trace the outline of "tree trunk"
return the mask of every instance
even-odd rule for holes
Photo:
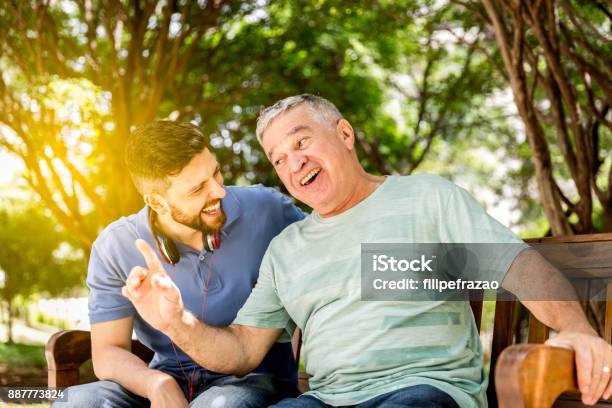
[[[7,335],[8,341],[7,339],[8,344],[12,344],[14,343],[13,336],[13,324],[14,318],[13,313],[14,315],[13,308],[13,300],[14,299],[10,298],[7,303]]]
[[[612,192],[612,172],[607,187],[600,190],[595,184],[604,161],[599,159],[599,134],[586,129],[612,128],[606,117],[610,103],[606,91],[609,87],[601,68],[589,63],[590,58],[605,59],[605,50],[597,47],[596,43],[583,45],[587,38],[583,31],[588,28],[597,37],[596,30],[579,22],[587,21],[586,17],[564,0],[540,2],[495,0],[483,0],[482,4],[486,13],[484,20],[492,28],[519,114],[525,125],[525,131],[532,151],[540,200],[553,236],[593,233],[593,189],[603,206],[604,231],[612,229],[612,207],[607,204]],[[555,132],[555,138],[576,190],[574,197],[564,194],[553,174],[553,165],[547,132]],[[569,222],[571,216],[577,216],[577,223]],[[564,9],[563,17],[557,12],[559,7]],[[464,5],[478,7],[475,3],[460,3]]]

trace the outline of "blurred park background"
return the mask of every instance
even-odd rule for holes
[[[436,173],[468,189],[497,219],[524,237],[612,231],[612,8],[606,0],[545,0],[541,1],[477,0],[274,0],[241,1],[221,0],[4,0],[0,2],[0,354],[0,385],[46,385],[43,344],[52,332],[67,328],[88,328],[85,279],[89,250],[100,230],[118,217],[138,211],[142,204],[123,165],[123,148],[131,128],[160,118],[197,122],[210,138],[228,184],[262,183],[283,189],[254,137],[257,111],[283,97],[307,91],[333,100],[357,130],[359,155],[367,170],[380,174]]]

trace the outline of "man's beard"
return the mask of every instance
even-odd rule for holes
[[[214,222],[214,224],[207,224],[202,218],[202,214],[201,210],[197,215],[191,217],[172,204],[169,204],[171,211],[171,216],[173,220],[192,229],[201,231],[205,234],[207,234],[220,230],[226,221],[226,215],[223,210],[222,205],[220,209],[221,214]],[[213,204],[206,204],[203,209],[209,206]]]

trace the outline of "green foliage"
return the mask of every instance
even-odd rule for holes
[[[206,89],[218,104],[232,106],[216,119],[195,113],[184,117],[197,119],[211,136],[229,184],[243,177],[246,182],[260,182],[271,185],[279,183],[254,137],[254,124],[258,108],[290,94],[309,92],[324,96],[334,101],[357,130],[360,142],[358,152],[365,167],[372,172],[409,174],[424,164],[436,162],[442,149],[460,152],[465,141],[497,148],[500,143],[511,143],[513,136],[506,122],[508,114],[491,101],[504,82],[483,55],[475,52],[480,40],[467,44],[470,16],[460,8],[446,4],[435,8],[432,2],[386,2],[293,1],[272,3],[265,9],[269,13],[254,23],[242,22],[227,30],[233,33],[215,53],[212,61],[206,59],[206,53],[196,53],[187,70],[190,77],[218,59],[220,71],[210,76]],[[479,183],[487,184],[489,173],[476,168]],[[229,90],[243,88],[237,99]],[[454,162],[470,162],[459,155]],[[223,81],[220,87],[213,86],[216,79]],[[454,169],[444,168],[442,174],[452,173]],[[246,55],[249,59],[249,65],[241,64]],[[451,29],[458,32],[453,35],[448,34]],[[377,35],[371,35],[374,26]],[[450,167],[452,162],[444,161]]]
[[[39,367],[41,368],[46,367],[46,361],[44,355],[44,346],[40,345],[29,345],[17,343],[10,344],[4,343],[0,343],[0,362],[8,364],[8,365],[21,366]]]
[[[21,205],[3,206],[0,210],[0,268],[3,273],[3,282],[0,286],[0,297],[4,300],[11,302],[17,295],[26,298],[34,292],[46,293],[50,295],[57,295],[69,289],[82,282],[84,267],[84,259],[82,251],[74,247],[75,243],[73,239],[60,229],[56,222],[39,208],[21,203]]]
[[[60,328],[61,330],[65,330],[69,329],[69,325],[67,321],[63,319],[59,319],[48,315],[42,311],[38,310],[40,311],[35,312],[33,317],[29,317],[35,322],[47,326]]]
[[[211,139],[228,184],[249,183],[280,184],[254,137],[255,119],[260,108],[286,96],[306,91],[332,99],[355,127],[359,137],[358,154],[369,172],[407,174],[423,167],[432,170],[445,151],[453,151],[442,174],[454,173],[453,162],[472,168],[460,151],[491,139],[492,145],[509,136],[504,113],[491,102],[494,92],[505,84],[478,48],[483,40],[480,26],[464,8],[431,0],[414,0],[345,2],[338,0],[284,0],[272,2],[224,1],[215,10],[212,3],[161,3],[155,8],[136,8],[135,4],[94,1],[86,7],[70,1],[50,5],[34,13],[34,3],[0,4],[0,24],[7,29],[0,38],[11,50],[0,58],[5,73],[1,90],[13,104],[1,105],[0,121],[15,132],[15,137],[3,143],[26,160],[30,183],[56,217],[76,238],[86,251],[101,227],[142,205],[125,176],[121,153],[130,127],[157,118],[197,121]],[[491,185],[482,167],[473,171],[480,182]],[[56,177],[44,177],[46,168],[55,171]]]
[[[101,227],[143,205],[126,175],[122,151],[131,128],[158,118],[198,122],[211,139],[228,184],[249,183],[280,184],[253,135],[258,111],[282,97],[303,92],[317,93],[334,101],[357,130],[359,156],[365,168],[371,172],[405,174],[417,171],[433,171],[451,178],[461,177],[478,186],[515,201],[523,216],[520,223],[538,222],[541,217],[533,184],[533,158],[517,124],[513,100],[503,97],[509,85],[491,28],[478,15],[484,11],[478,1],[466,8],[453,2],[426,0],[362,1],[316,0],[185,2],[78,2],[69,0],[42,4],[32,1],[0,3],[0,42],[8,51],[0,55],[0,121],[8,130],[0,134],[0,145],[22,157],[27,167],[26,179],[55,217],[77,240],[77,245],[87,251]],[[570,178],[560,150],[555,146],[555,127],[544,122],[559,180]],[[596,27],[606,26],[599,8],[585,1],[571,0]],[[609,133],[602,130],[599,145],[603,169],[611,166]],[[588,39],[605,53],[611,46],[596,36]],[[546,99],[539,88],[534,96],[538,102]],[[596,183],[605,185],[604,170]],[[500,185],[507,185],[511,191],[501,191]]]

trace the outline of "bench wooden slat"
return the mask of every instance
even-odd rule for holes
[[[525,242],[530,243],[569,243],[592,242],[612,242],[612,232],[608,232],[606,233],[596,233],[590,234],[572,235],[566,236],[544,237],[540,237],[528,238],[524,239]]]
[[[607,343],[612,343],[612,300],[611,302],[612,296],[612,282],[607,283],[606,299],[607,299],[605,311],[605,315],[604,332],[603,337],[609,342]]]
[[[494,404],[497,399],[495,384],[496,379],[495,375],[497,360],[503,350],[513,343],[514,335],[514,327],[515,301],[500,301],[501,295],[498,295],[498,300],[495,306],[494,325],[494,329],[491,352],[489,379],[489,385],[487,391],[487,399]]]
[[[538,344],[544,343],[549,337],[549,328],[538,320],[533,314],[529,313],[529,321],[528,342]]]
[[[476,324],[477,330],[480,334],[482,318],[483,304],[484,290],[480,290],[478,295],[476,297],[477,299],[470,301],[470,305]]]

